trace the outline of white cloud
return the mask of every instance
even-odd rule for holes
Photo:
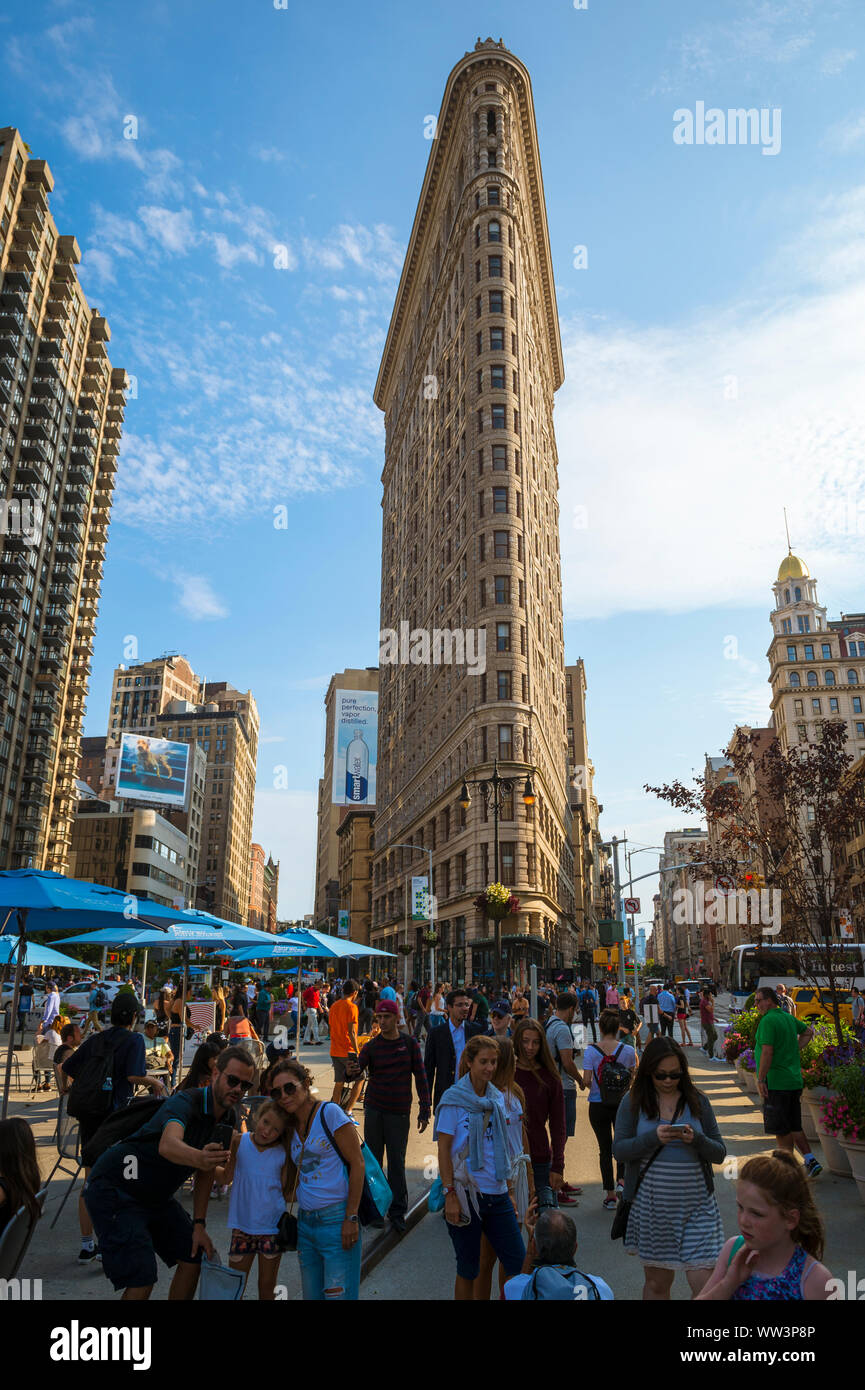
[[[858,147],[865,141],[865,112],[849,115],[846,119],[830,127],[826,135],[826,143],[845,153]]]
[[[116,283],[116,277],[114,273],[114,263],[110,254],[102,250],[90,248],[83,257],[80,269],[85,281],[94,281],[97,285],[102,286]]]
[[[260,147],[253,151],[254,157],[265,163],[282,163],[286,161],[288,157],[286,154],[275,147]]]
[[[192,620],[215,620],[228,616],[228,610],[214,592],[208,579],[203,576],[177,572],[172,579],[177,586],[179,607]]]
[[[827,52],[820,62],[819,69],[822,75],[833,76],[838,74],[851,62],[857,57],[856,50],[850,49],[834,49]]]
[[[236,264],[244,262],[255,264],[260,263],[260,255],[250,243],[231,244],[223,233],[215,233],[209,238],[214,246],[218,263],[225,269],[232,269]]]
[[[176,212],[163,207],[151,206],[139,207],[139,216],[146,230],[160,245],[166,252],[184,254],[191,248],[196,238],[191,213],[186,209]]]
[[[651,610],[686,611],[708,606],[765,603],[785,546],[781,506],[787,505],[795,546],[822,580],[825,592],[848,588],[865,529],[865,398],[860,385],[865,377],[865,258],[862,251],[865,191],[825,203],[813,225],[766,270],[767,289],[778,272],[819,284],[813,295],[777,292],[775,301],[746,302],[668,329],[563,322],[567,382],[557,396],[556,421],[559,461],[564,602],[568,618]]]

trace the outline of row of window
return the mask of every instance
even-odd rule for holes
[[[827,669],[822,675],[825,686],[833,688],[836,684],[836,673]],[[793,688],[801,688],[800,672],[790,671],[788,678],[788,685]],[[819,684],[818,672],[811,670],[806,673],[806,686],[815,687]],[[846,684],[853,686],[859,685],[858,674],[854,669],[846,670]]]
[[[860,642],[847,638],[846,643],[848,656],[852,657],[861,656],[865,657],[865,642]],[[801,659],[807,662],[814,661],[815,657],[815,644],[804,644],[802,650],[804,655]],[[824,641],[821,645],[821,658],[825,660],[833,659],[832,644]],[[799,659],[797,646],[789,643],[786,648],[787,660],[795,662]]]

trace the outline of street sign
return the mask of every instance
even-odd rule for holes
[[[624,910],[626,915],[637,915],[640,911],[640,898],[624,898]]]
[[[348,938],[350,931],[350,912],[346,909],[339,909],[338,914],[338,936],[344,938]]]
[[[729,875],[721,875],[716,878],[714,883],[715,891],[720,894],[725,896],[736,891],[736,886],[735,879]]]

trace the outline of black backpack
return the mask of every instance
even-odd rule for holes
[[[125,1038],[129,1036],[126,1028],[113,1028],[90,1038],[81,1050],[86,1050],[86,1057],[80,1069],[73,1078],[67,1105],[68,1115],[78,1119],[92,1119],[108,1114],[113,1107],[114,1071],[115,1055]]]
[[[621,1043],[613,1055],[604,1057],[596,1073],[602,1103],[617,1106],[630,1089],[631,1083],[630,1070],[618,1062],[618,1058],[625,1044]]]
[[[91,1168],[102,1155],[114,1144],[135,1134],[140,1128],[151,1120],[164,1102],[165,1097],[145,1097],[132,1102],[107,1116],[81,1151],[81,1162],[84,1167]]]

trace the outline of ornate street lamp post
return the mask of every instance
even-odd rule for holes
[[[487,810],[492,810],[494,822],[494,882],[501,882],[499,855],[499,818],[503,796],[514,792],[514,779],[501,777],[498,772],[497,763],[495,758],[492,776],[486,779],[464,779],[459,800],[463,809],[467,811],[471,802],[469,787],[474,786],[480,788]],[[494,976],[496,992],[500,994],[502,982],[501,947],[501,919],[497,916],[494,920],[495,950],[495,963]],[[525,806],[532,806],[536,800],[531,774],[527,774],[522,797]]]

